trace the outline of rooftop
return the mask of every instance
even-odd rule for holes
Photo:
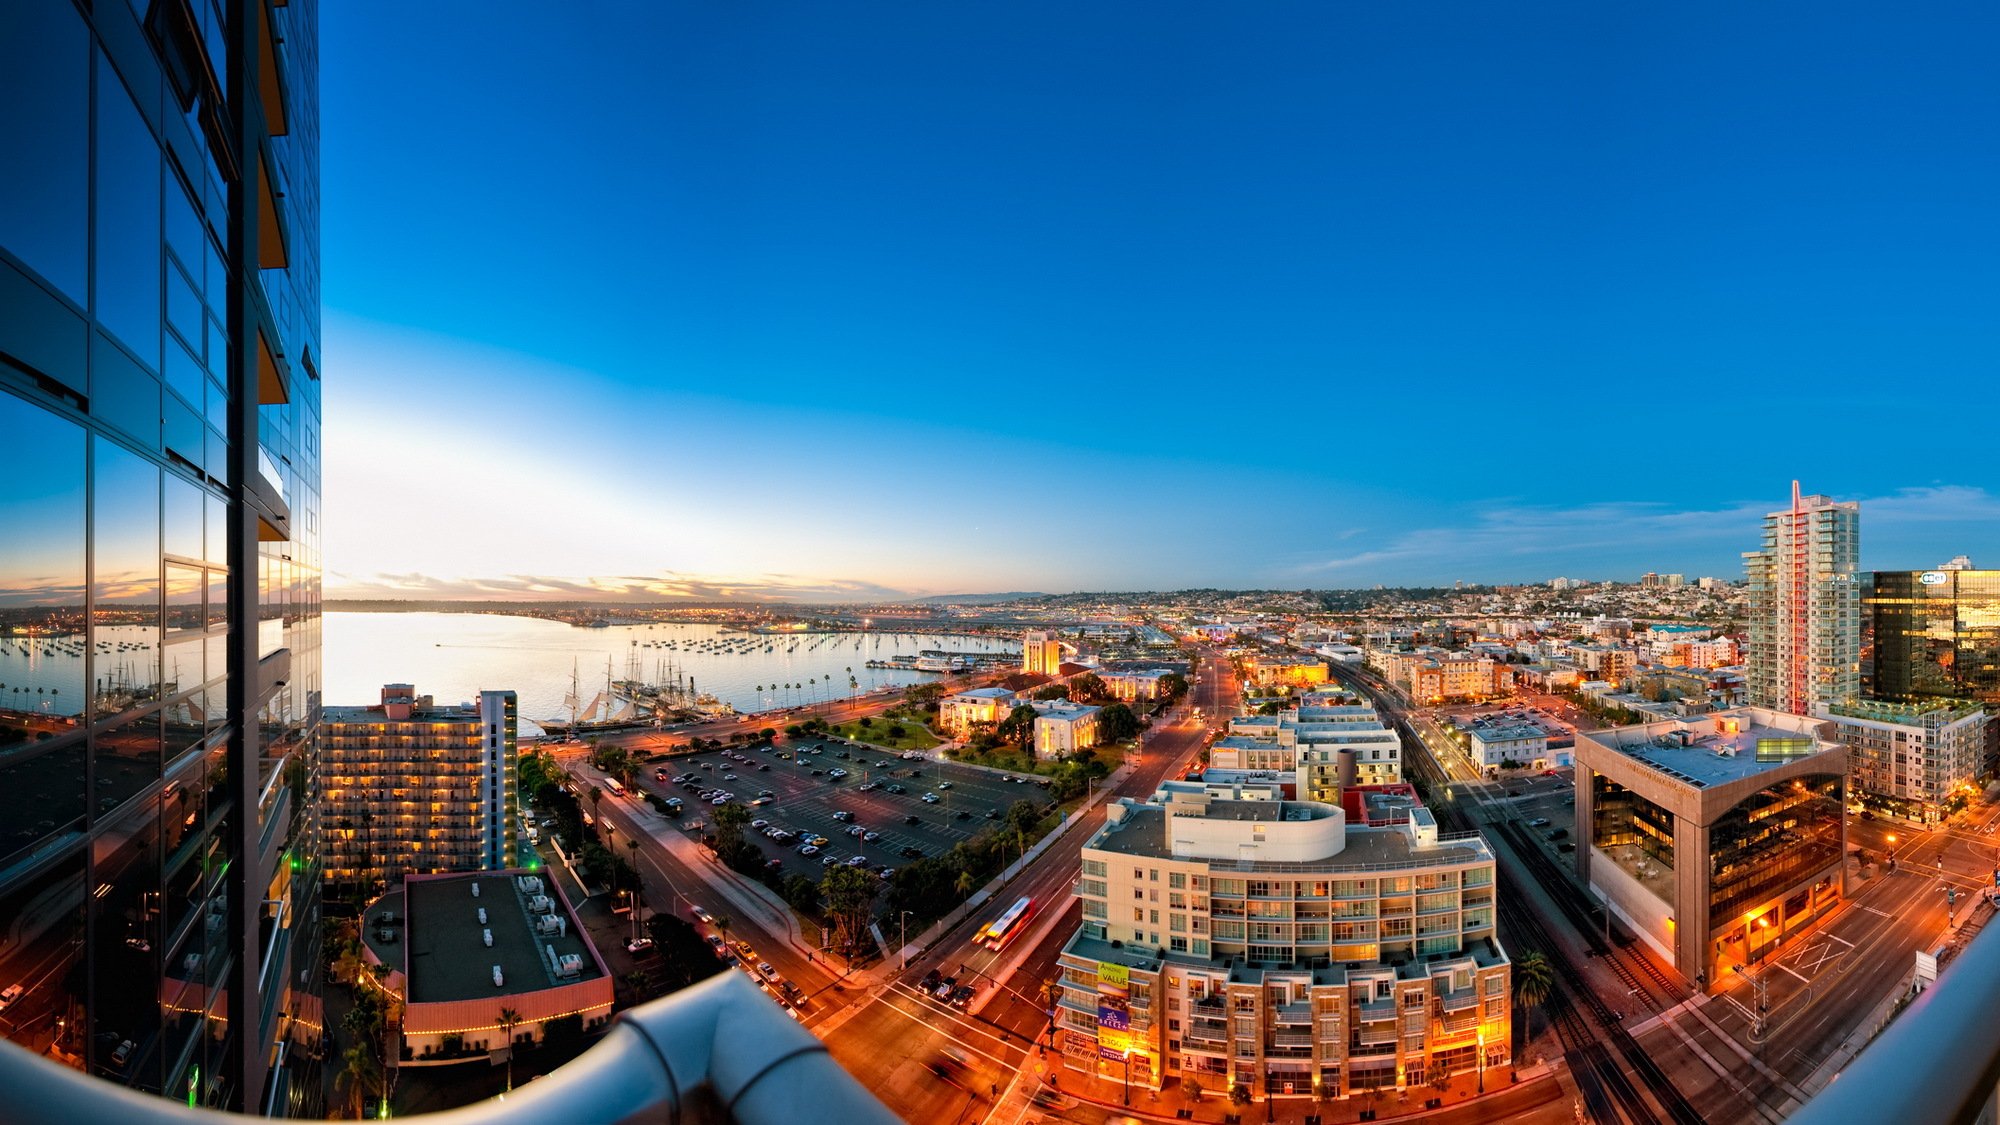
[[[374,940],[374,920],[384,908],[403,915],[401,954],[411,1004],[478,999],[543,989],[598,978],[605,972],[554,880],[543,878],[541,893],[550,897],[553,909],[548,915],[532,911],[516,877],[534,874],[519,871],[409,877],[402,891],[385,897],[381,906],[368,911],[370,945],[387,964],[398,964],[397,944],[383,945]],[[547,954],[551,948],[558,957],[573,954],[581,957],[581,967],[576,977],[558,978]],[[566,931],[561,934],[537,933],[538,920],[550,916],[565,919]],[[497,989],[491,977],[494,965],[501,967],[505,986]],[[406,910],[389,905],[390,898],[400,898]],[[492,931],[493,946],[485,946],[485,930]],[[483,926],[477,916],[482,907],[488,916]]]
[[[1621,753],[1678,782],[1699,789],[1746,779],[1816,754],[1840,749],[1839,744],[1820,738],[1821,721],[1754,708],[1739,708],[1695,717],[1578,733],[1579,746],[1595,745]]]
[[[1388,867],[1419,868],[1491,861],[1492,853],[1478,833],[1457,837],[1441,837],[1434,846],[1418,847],[1408,826],[1373,828],[1349,824],[1345,831],[1345,847],[1334,856],[1310,861],[1207,860],[1211,870],[1218,874],[1232,871],[1305,874],[1355,872]],[[1167,810],[1158,804],[1128,804],[1121,823],[1108,822],[1087,843],[1085,847],[1115,854],[1164,859],[1171,855],[1167,837]],[[1311,802],[1211,801],[1209,818],[1248,821],[1288,819],[1281,810]],[[1217,816],[1217,808],[1246,807],[1240,814],[1232,809]]]
[[[1937,698],[1910,702],[1893,702],[1869,700],[1850,700],[1825,706],[1826,713],[1835,716],[1904,725],[1918,725],[1927,717],[1935,717],[1945,722],[1952,722],[1969,717],[1983,710],[1982,704],[1969,700]]]
[[[989,687],[972,689],[957,693],[951,698],[992,699],[1007,699],[1012,697],[1015,693],[1003,687]]]
[[[1488,725],[1475,723],[1470,729],[1471,736],[1482,741],[1491,742],[1541,738],[1546,737],[1547,733],[1544,729],[1534,723],[1519,723],[1500,725]]]

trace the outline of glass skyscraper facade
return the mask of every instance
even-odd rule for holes
[[[320,648],[317,10],[313,0],[8,0],[0,12],[0,298],[0,431],[11,463],[0,477],[0,833],[0,1033],[100,1078],[193,1104],[288,1115],[323,1114],[319,823],[317,815]]]
[[[1863,597],[1864,627],[1863,673],[1867,695],[1882,699],[1957,698],[2000,706],[2000,571],[1988,570],[1882,571],[1869,574]]]

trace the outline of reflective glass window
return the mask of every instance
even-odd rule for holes
[[[151,461],[101,437],[95,440],[93,462],[93,629],[95,713],[110,715],[158,697],[161,640],[160,469]]]
[[[204,555],[203,538],[204,495],[200,487],[175,473],[167,473],[163,506],[164,522],[163,550],[166,554],[199,561]]]
[[[209,629],[225,628],[228,623],[227,587],[227,572],[220,569],[213,569],[208,572],[207,613],[206,624]]]
[[[0,178],[0,243],[80,306],[88,303],[88,104],[90,44],[85,24],[69,0],[16,0],[0,5],[0,75],[4,75],[8,95],[0,100],[0,148],[11,170]]]
[[[107,1054],[126,1038],[135,1044],[123,1066],[108,1069],[120,1081],[140,1089],[157,1090],[161,1079],[158,991],[160,953],[157,915],[160,905],[157,799],[128,809],[116,825],[96,836],[92,846],[90,882],[93,892],[86,901],[95,918],[88,937],[93,946],[83,962],[94,978],[94,1023],[119,1037],[102,1045]]]
[[[97,64],[96,101],[96,209],[94,270],[95,312],[99,320],[143,361],[157,369],[160,363],[162,287],[161,158],[159,147],[112,65],[100,54]]]
[[[154,711],[130,719],[92,738],[95,774],[92,795],[96,813],[100,815],[111,813],[134,796],[159,775],[162,744],[161,713]]]
[[[228,510],[226,500],[212,493],[204,493],[206,512],[205,558],[212,564],[222,565],[227,563],[228,535]]]
[[[203,599],[206,587],[206,574],[203,569],[178,563],[169,563],[166,567],[166,627],[169,634],[201,630],[205,627],[206,619],[203,606]],[[184,688],[193,686],[193,681],[182,684]]]
[[[15,396],[0,391],[0,433],[16,453],[0,481],[0,611],[0,723],[0,751],[19,742],[41,740],[72,730],[85,702],[83,592],[84,552],[84,436],[81,427]]]

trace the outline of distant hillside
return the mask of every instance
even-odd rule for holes
[[[1029,599],[1049,597],[1046,593],[1034,592],[1003,592],[999,593],[938,595],[919,599],[913,604],[934,604],[989,605]]]

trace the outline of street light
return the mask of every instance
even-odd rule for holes
[[[1484,1033],[1482,1025],[1476,1033],[1478,1056],[1478,1082],[1477,1093],[1484,1094]]]
[[[1131,1106],[1130,1093],[1131,1062],[1134,1053],[1128,1049],[1123,1056],[1125,1069],[1124,1076],[1123,1105],[1127,1107]]]
[[[907,918],[915,912],[908,910],[902,910],[899,916],[899,925],[901,941],[901,946],[900,950],[902,962],[900,971],[907,971]]]

